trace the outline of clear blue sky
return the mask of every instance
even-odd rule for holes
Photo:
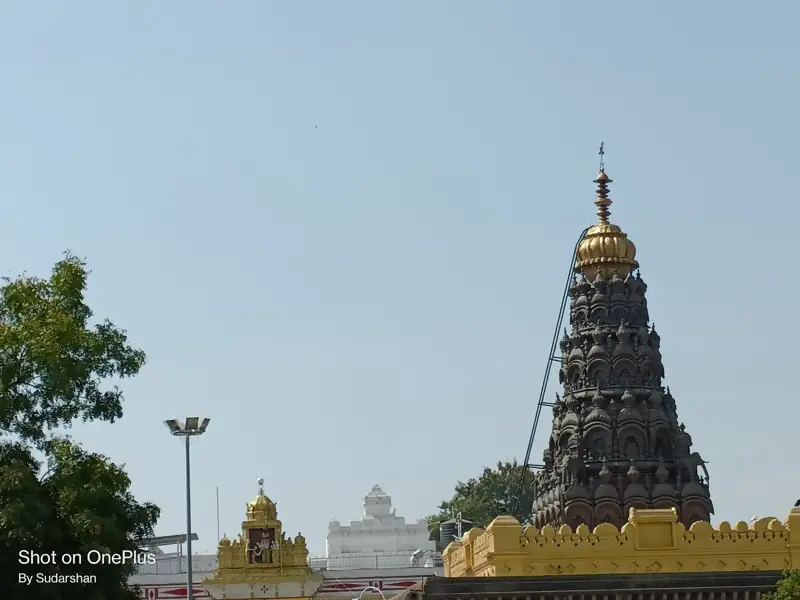
[[[358,517],[361,497],[377,482],[393,496],[398,513],[411,519],[429,514],[463,480],[498,460],[523,456],[570,254],[579,231],[594,221],[593,195],[597,144],[606,141],[608,174],[614,179],[612,216],[636,242],[672,390],[697,449],[709,460],[718,520],[785,514],[800,494],[797,484],[797,244],[790,242],[798,226],[797,140],[800,136],[799,5],[791,2],[697,2],[367,1],[15,1],[0,8],[0,196],[5,207],[0,247],[3,273],[45,274],[66,248],[90,260],[90,304],[122,327],[150,358],[140,377],[126,385],[125,419],[119,424],[76,428],[78,438],[128,467],[137,497],[161,505],[160,535],[185,529],[181,443],[169,436],[161,420],[193,413],[213,418],[207,435],[194,445],[194,514],[200,550],[215,547],[215,486],[220,486],[222,530],[234,534],[261,475],[289,533],[304,532],[314,554],[322,554],[328,519]],[[550,417],[545,417],[535,455],[540,456]]]

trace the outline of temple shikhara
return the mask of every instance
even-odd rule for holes
[[[662,386],[664,371],[660,349],[660,336],[650,322],[646,297],[647,286],[639,273],[635,245],[618,226],[610,222],[609,178],[603,169],[596,178],[598,223],[590,227],[578,247],[574,279],[569,291],[569,331],[565,330],[561,341],[562,365],[559,376],[564,392],[554,402],[552,432],[543,459],[544,469],[537,474],[533,524],[537,527],[568,525],[573,529],[582,524],[592,527],[605,522],[622,527],[631,508],[676,508],[683,524],[688,527],[696,521],[708,521],[713,511],[705,462],[692,448],[692,439],[678,418],[676,402],[669,389]]]

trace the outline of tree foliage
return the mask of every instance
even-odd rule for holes
[[[775,592],[761,596],[765,600],[800,600],[800,570],[786,570],[783,574],[777,586]]]
[[[84,301],[88,273],[84,262],[68,254],[64,259],[56,264],[49,280],[23,276],[13,280],[7,278],[0,292],[0,431],[16,434],[28,441],[39,444],[46,440],[48,430],[60,426],[67,426],[77,419],[114,421],[122,416],[122,392],[116,387],[103,390],[102,381],[112,377],[122,378],[136,375],[145,362],[145,354],[128,346],[126,334],[107,320],[92,327],[90,323],[93,313]]]
[[[25,276],[5,280],[0,290],[0,586],[4,600],[19,598],[34,600],[120,600],[136,597],[125,583],[133,568],[132,563],[88,565],[85,557],[90,550],[119,555],[125,550],[136,551],[138,541],[151,535],[159,510],[152,504],[139,504],[130,493],[130,481],[122,468],[103,456],[89,452],[70,439],[58,433],[58,429],[70,426],[75,420],[113,422],[122,416],[123,395],[119,388],[106,386],[105,381],[134,376],[145,363],[145,353],[128,345],[126,333],[108,321],[92,325],[92,312],[84,300],[88,273],[84,262],[69,254],[56,264],[48,280]],[[19,584],[18,573],[96,575],[95,585]],[[20,565],[21,550],[40,553],[77,554],[84,558],[82,564]]]
[[[34,598],[38,600],[90,600],[134,598],[133,592],[126,589],[128,578],[135,567],[130,560],[120,564],[88,565],[89,551],[94,550],[101,554],[120,555],[126,550],[137,552],[137,539],[152,536],[152,528],[158,516],[158,510],[154,505],[137,503],[129,491],[130,482],[121,467],[114,465],[106,457],[88,452],[68,439],[56,439],[51,442],[47,470],[43,477],[37,477],[43,466],[33,457],[26,445],[11,443],[0,446],[0,569],[0,589],[13,591],[3,598]],[[96,582],[88,585],[32,584],[26,587],[20,585],[18,577],[20,572],[28,574],[96,575]],[[67,554],[83,557],[82,563],[69,565],[60,560],[54,565],[20,565],[20,550],[47,554],[55,552],[57,557]]]
[[[478,478],[472,478],[465,482],[458,481],[453,497],[448,501],[443,501],[439,506],[439,513],[428,517],[431,539],[438,539],[440,523],[452,518],[456,513],[461,513],[463,519],[471,521],[478,527],[486,527],[496,516],[513,514],[515,509],[520,479],[526,470],[515,461],[510,462],[498,462],[495,468],[486,468]],[[533,496],[532,476],[526,474],[520,506],[530,508]],[[531,521],[524,514],[521,522],[526,523]]]

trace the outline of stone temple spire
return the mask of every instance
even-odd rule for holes
[[[536,475],[536,497],[532,508],[536,527],[587,524],[590,528],[606,521],[620,527],[627,521],[630,508],[676,508],[685,526],[699,520],[708,521],[713,513],[706,462],[691,449],[692,439],[678,419],[675,400],[662,381],[664,376],[659,335],[650,323],[645,294],[647,288],[638,271],[635,246],[618,226],[610,223],[608,185],[611,181],[602,167],[596,181],[599,222],[590,228],[578,249],[574,280],[569,290],[569,331],[565,329],[560,345],[563,359],[559,377],[563,389],[554,402],[552,433],[543,459],[544,469]]]

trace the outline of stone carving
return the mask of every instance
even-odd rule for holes
[[[706,466],[709,463],[703,459],[698,452],[693,452],[683,460],[689,472],[689,476],[692,481],[698,480],[697,471],[698,467],[702,469],[704,474],[704,478],[707,483],[710,479],[709,473]]]

